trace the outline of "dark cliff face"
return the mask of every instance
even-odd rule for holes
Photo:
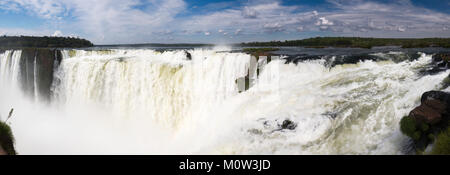
[[[38,98],[41,100],[49,100],[51,95],[51,91],[50,91],[53,79],[54,68],[58,66],[62,58],[62,55],[60,51],[56,49],[27,48],[22,50],[21,61],[20,60],[21,78],[20,76],[21,81],[22,89],[24,93],[33,98]]]

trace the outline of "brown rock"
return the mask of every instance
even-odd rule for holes
[[[423,122],[427,123],[428,124],[435,124],[439,122],[442,118],[442,114],[433,108],[429,106],[424,103],[414,109],[410,112],[409,116],[415,118],[416,121],[420,123]],[[436,102],[426,102],[429,103],[438,103]]]
[[[432,108],[437,112],[442,114],[446,113],[447,108],[447,104],[441,101],[433,99],[428,99],[423,102],[424,104],[425,105]]]

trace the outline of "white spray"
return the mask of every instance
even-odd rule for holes
[[[425,91],[438,88],[449,72],[419,77],[418,71],[431,61],[431,56],[423,54],[418,60],[395,63],[390,61],[376,62],[369,61],[327,68],[323,60],[301,62],[296,65],[286,64],[281,60],[275,60],[265,66],[254,86],[245,92],[239,94],[235,80],[246,75],[249,67],[250,56],[242,53],[231,53],[197,49],[189,50],[193,60],[187,60],[184,51],[159,52],[151,50],[119,50],[97,51],[69,50],[64,52],[61,64],[54,76],[57,83],[53,85],[53,104],[46,107],[17,98],[13,102],[2,100],[0,106],[2,111],[12,104],[18,107],[12,126],[16,136],[18,152],[24,154],[184,154],[188,153],[205,154],[401,154],[401,144],[405,139],[398,130],[398,120],[417,104],[420,96]],[[297,123],[296,130],[277,130],[278,124],[286,118]],[[5,70],[6,51],[1,58],[1,71]],[[15,95],[0,93],[14,99]]]

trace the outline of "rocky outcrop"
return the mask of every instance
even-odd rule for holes
[[[250,61],[249,67],[246,75],[242,77],[240,77],[235,80],[238,90],[239,93],[246,91],[251,87],[252,87],[254,83],[264,68],[264,66],[271,62],[272,60],[279,59],[279,56],[260,56],[256,57],[252,54]]]
[[[188,60],[192,60],[192,56],[188,51],[184,51],[186,56],[187,61]]]
[[[21,74],[21,80],[22,90],[31,97],[36,98],[48,100],[50,99],[51,87],[53,79],[53,73],[54,69],[58,66],[62,59],[62,55],[60,51],[56,49],[29,48],[24,48],[22,52],[20,64]]]
[[[447,66],[450,60],[450,53],[439,53],[434,55],[433,54],[432,61],[435,62],[440,62],[443,63],[439,65],[443,66]]]
[[[283,129],[294,130],[297,126],[298,125],[290,120],[286,120],[288,119],[284,120],[280,127],[282,127],[279,129]]]
[[[446,114],[446,104],[438,100],[430,99],[432,100],[426,100],[419,106],[414,109],[410,112],[409,116],[415,119],[415,121],[422,123],[431,124],[435,124],[441,121],[442,119],[442,114],[443,116],[445,112]]]
[[[429,91],[422,94],[420,106],[413,109],[408,116],[403,117],[400,123],[400,128],[402,133],[410,137],[412,141],[410,147],[414,148],[417,154],[450,154],[450,97],[450,93],[441,91]],[[450,53],[440,53],[434,55],[430,67],[424,72],[427,74],[435,74],[450,69]],[[443,80],[441,89],[445,89],[450,86],[450,76],[449,76]],[[432,147],[428,146],[432,144]]]
[[[422,73],[429,74],[434,74],[439,73],[446,70],[450,68],[450,53],[440,53],[433,55],[432,62],[431,66],[433,67],[429,69]]]
[[[423,103],[427,100],[437,100],[447,104],[450,104],[450,94],[446,92],[438,91],[430,91],[423,93],[421,97],[421,103]]]
[[[425,150],[429,144],[435,142],[436,138],[442,138],[442,136],[438,137],[441,133],[447,129],[450,123],[450,93],[439,91],[428,91],[423,94],[421,98],[421,105],[415,108],[406,116],[401,120],[400,124],[400,128],[403,134],[407,135],[412,139],[414,144],[413,147],[417,150],[415,151],[421,152]]]
[[[450,94],[445,92],[439,91],[428,91],[423,94],[421,98],[421,105],[417,107],[410,112],[409,117],[413,118],[418,122],[429,124],[433,125],[438,123],[445,117],[449,114],[450,110]]]

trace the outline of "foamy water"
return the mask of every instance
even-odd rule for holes
[[[285,60],[275,60],[264,66],[261,73],[249,90],[239,93],[235,80],[246,75],[250,66],[250,55],[242,53],[232,53],[201,49],[189,50],[193,60],[187,60],[183,50],[160,52],[148,49],[131,50],[100,51],[64,50],[61,65],[55,70],[51,104],[37,102],[24,97],[17,86],[20,72],[15,66],[20,59],[19,52],[8,51],[0,55],[1,90],[0,113],[3,118],[12,106],[16,110],[10,122],[16,138],[17,151],[21,154],[402,154],[402,143],[407,139],[399,131],[398,121],[418,104],[420,96],[423,92],[440,87],[440,83],[450,72],[446,71],[435,75],[419,76],[418,71],[431,62],[431,55],[422,54],[418,60],[395,63],[391,61],[369,61],[328,67],[325,60],[306,61],[295,64],[285,64]],[[296,129],[278,131],[278,126],[285,118],[297,123]]]

